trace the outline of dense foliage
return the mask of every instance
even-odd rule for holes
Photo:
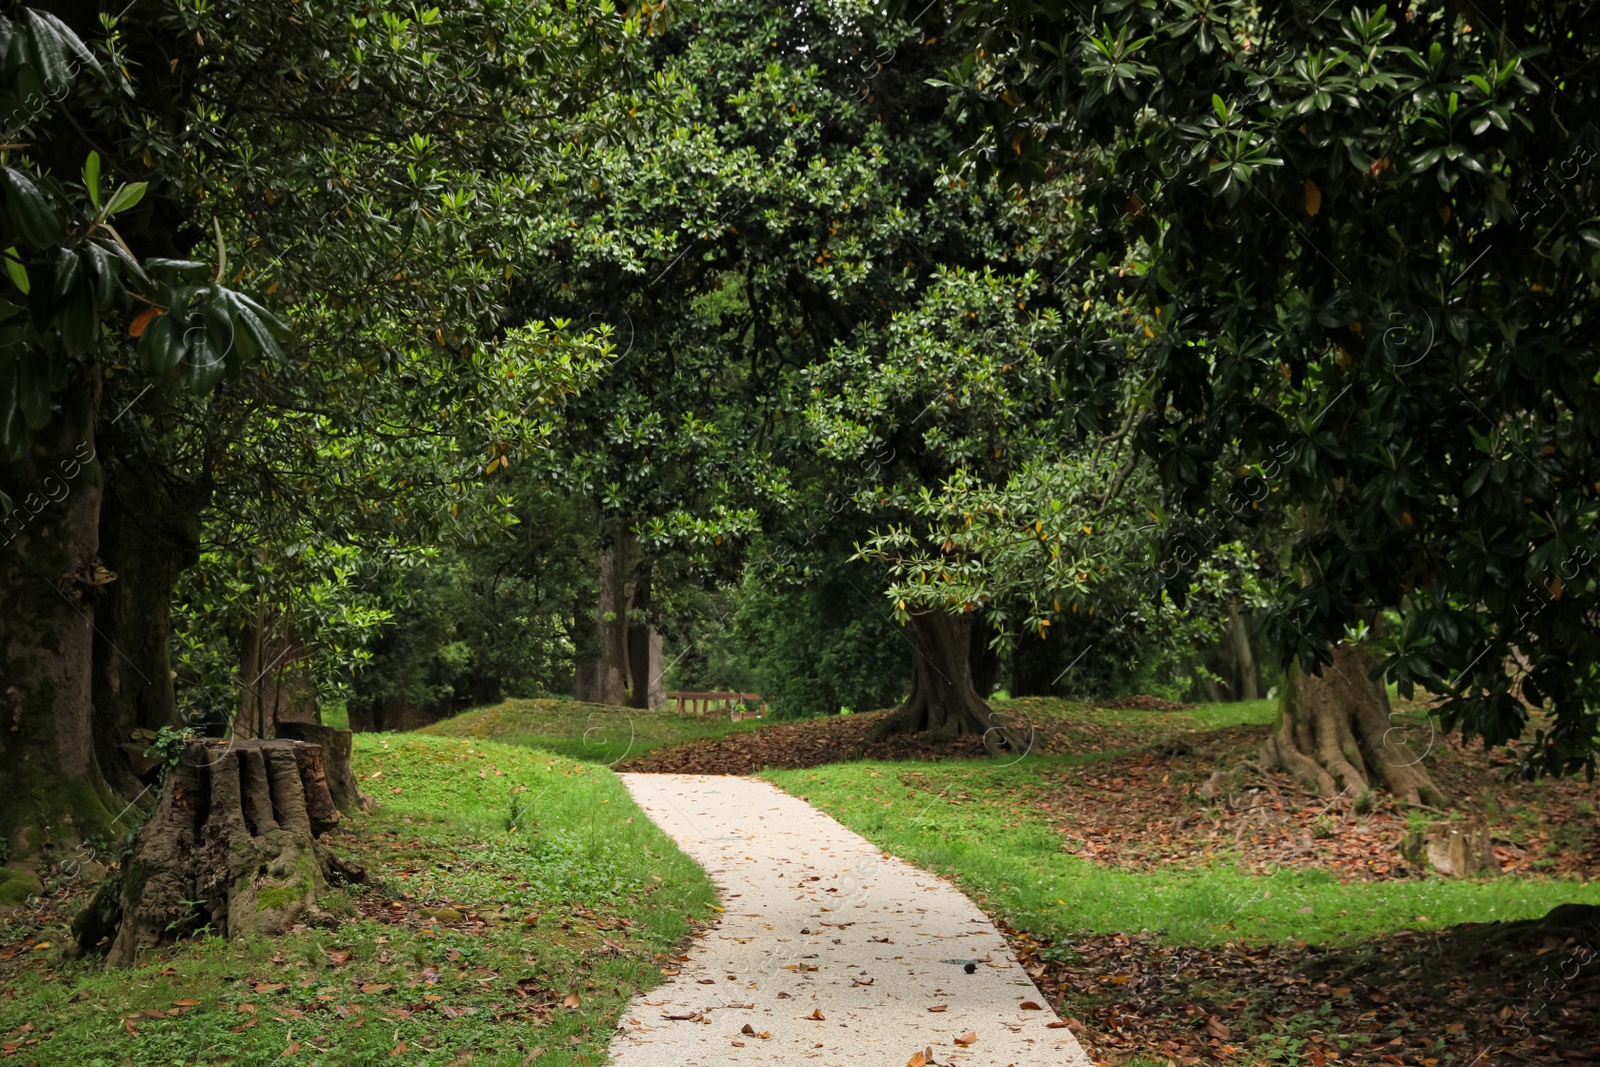
[[[971,50],[943,79],[984,128],[973,159],[1026,184],[1067,170],[1084,181],[1083,219],[1061,256],[1085,273],[1136,263],[1127,294],[1151,336],[1144,359],[1157,384],[1136,428],[1139,445],[1183,504],[1198,505],[1241,450],[1246,464],[1294,449],[1272,486],[1275,504],[1294,507],[1296,576],[1279,592],[1278,646],[1312,669],[1328,644],[1393,605],[1404,620],[1385,637],[1388,672],[1402,684],[1449,694],[1442,721],[1494,745],[1519,737],[1529,716],[1517,693],[1554,710],[1554,728],[1534,734],[1526,771],[1594,771],[1597,732],[1596,587],[1587,535],[1597,509],[1594,302],[1600,253],[1594,189],[1595,30],[1582,5],[1561,2],[1482,6],[1424,1],[1355,9],[1295,2],[1114,3],[955,4],[953,24]],[[944,9],[932,9],[923,24],[940,28]]]

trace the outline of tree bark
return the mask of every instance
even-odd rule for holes
[[[135,738],[135,731],[155,731],[178,724],[169,647],[171,597],[180,573],[198,560],[198,516],[183,486],[174,488],[160,474],[139,463],[125,460],[113,464],[116,476],[108,481],[100,519],[100,556],[119,579],[106,587],[95,613],[93,696],[96,753],[109,780],[122,791],[137,790],[138,782],[154,769],[154,762],[143,755],[148,743]]]
[[[115,578],[97,558],[104,472],[95,458],[94,425],[101,383],[97,370],[69,384],[56,419],[36,434],[33,448],[18,461],[0,465],[0,488],[17,502],[13,513],[0,519],[0,768],[0,830],[14,855],[29,855],[45,836],[76,837],[113,829],[119,808],[101,771],[92,730],[91,695],[95,606],[105,585]]]
[[[575,698],[581,701],[622,706],[628,705],[631,678],[629,668],[629,614],[634,594],[634,543],[631,535],[623,533],[601,555],[596,613],[593,618],[598,658],[593,662],[579,665],[575,685]]]
[[[338,810],[348,815],[375,807],[374,802],[359,790],[351,764],[354,733],[319,724],[291,721],[279,723],[279,737],[316,744],[322,751],[322,766],[327,787]]]
[[[298,922],[330,922],[316,901],[330,882],[361,880],[362,871],[339,860],[316,839],[340,819],[324,775],[322,749],[316,745],[280,739],[226,742],[191,740],[167,779],[156,814],[140,832],[118,878],[107,886],[75,927],[74,955],[92,950],[116,927],[108,955],[108,966],[131,966],[141,949],[164,944],[207,927],[228,938],[279,933]]]
[[[986,699],[994,690],[1000,666],[999,657],[990,643],[994,633],[986,620],[976,619],[969,627],[970,638],[969,661],[974,690],[981,699]]]
[[[876,725],[866,740],[870,744],[897,732],[924,733],[930,740],[949,741],[968,735],[981,735],[986,749],[993,755],[1022,753],[1024,741],[1015,730],[1000,721],[974,688],[971,671],[972,615],[927,612],[911,616],[908,630],[914,648],[912,688],[906,702]]]
[[[648,622],[629,624],[627,634],[629,689],[628,707],[644,710],[660,710],[666,703],[661,656],[662,647],[661,636]],[[638,568],[630,608],[641,612],[649,609],[651,602],[651,579],[643,563]]]
[[[1266,766],[1284,769],[1323,796],[1356,795],[1381,787],[1411,804],[1447,805],[1447,800],[1420,763],[1427,752],[1408,743],[1401,728],[1393,724],[1386,688],[1368,676],[1372,663],[1361,648],[1343,643],[1333,646],[1331,662],[1321,665],[1320,673],[1306,675],[1295,662],[1286,671],[1276,728],[1260,754]]]
[[[1231,601],[1228,608],[1230,636],[1233,648],[1233,658],[1239,680],[1239,686],[1235,691],[1242,700],[1256,700],[1260,698],[1260,672],[1253,650],[1248,624],[1238,609],[1237,603]]]

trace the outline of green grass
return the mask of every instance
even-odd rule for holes
[[[658,748],[698,739],[757,729],[766,724],[765,720],[745,720],[735,724],[729,718],[662,711],[644,711],[553,699],[512,699],[490,707],[470,710],[422,729],[421,733],[449,737],[492,739],[506,744],[535,748],[585,762],[613,765],[624,759]]]
[[[88,1067],[108,1065],[449,1062],[470,1051],[472,1065],[519,1065],[541,1047],[540,1067],[597,1065],[628,996],[661,981],[667,952],[714,910],[715,891],[703,873],[635,806],[617,778],[605,769],[495,742],[431,736],[366,734],[356,737],[355,770],[382,808],[358,819],[360,837],[336,829],[331,843],[366,866],[376,885],[361,892],[334,892],[326,901],[341,925],[237,943],[202,937],[147,956],[132,971],[106,972],[100,960],[61,961],[66,916],[47,914],[48,926],[22,929],[15,918],[0,926],[0,943],[23,946],[20,956],[0,966],[0,1044],[41,1039],[14,1050],[18,1063]],[[409,916],[405,923],[384,923],[368,916],[388,909]],[[528,1010],[537,1002],[553,1009],[548,1022]],[[569,991],[579,994],[576,1010],[561,1006]],[[282,983],[284,988],[260,993],[256,983]],[[465,921],[475,914],[487,919],[480,929]]]
[[[1562,902],[1600,903],[1600,884],[1538,879],[1418,880],[1343,884],[1322,870],[1284,870],[1267,877],[1250,876],[1221,864],[1198,870],[1145,873],[1106,868],[1065,852],[1061,835],[1024,805],[1007,802],[1007,793],[1036,784],[1040,770],[1093,761],[1094,756],[1032,756],[1003,769],[984,762],[858,763],[768,772],[763,776],[817,806],[889,852],[946,875],[1018,927],[1060,941],[1079,933],[1161,931],[1173,942],[1202,945],[1240,939],[1255,943],[1351,944],[1403,928],[1436,929],[1460,922],[1535,918]]]

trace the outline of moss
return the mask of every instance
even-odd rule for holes
[[[319,874],[313,855],[301,850],[296,857],[296,865],[299,875],[297,880],[287,885],[269,885],[260,887],[257,892],[257,906],[260,911],[276,910],[308,899],[315,899],[319,884]]]
[[[43,887],[41,881],[35,872],[19,865],[0,867],[0,905],[21,904],[28,896],[42,891]]]
[[[145,865],[130,855],[126,862],[122,877],[122,881],[127,893],[127,898],[131,901],[141,901],[144,886],[149,876],[149,872]]]
[[[315,894],[315,881],[310,878],[304,878],[285,886],[262,886],[257,893],[257,906],[259,911],[271,911],[302,902]]]

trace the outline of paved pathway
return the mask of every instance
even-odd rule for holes
[[[641,807],[714,879],[727,912],[691,949],[679,976],[630,1002],[610,1051],[614,1067],[713,1067],[727,1064],[805,1067],[902,1067],[921,1051],[931,1064],[967,1067],[1088,1066],[1088,1060],[1068,1029],[1047,1026],[1057,1019],[1048,1007],[1023,1009],[1023,1003],[1048,1004],[1011,955],[992,923],[950,883],[886,855],[827,815],[757,778],[625,773],[622,778]]]

